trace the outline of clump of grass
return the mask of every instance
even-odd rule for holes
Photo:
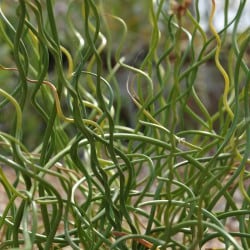
[[[233,20],[226,20],[228,9],[226,3],[224,28],[218,32],[212,23],[217,2],[212,1],[209,23],[210,33],[205,32],[200,25],[199,1],[194,1],[192,13],[190,0],[170,5],[161,0],[134,4],[143,7],[144,24],[138,23],[136,19],[126,20],[122,18],[123,4],[112,9],[103,2],[87,1],[62,3],[64,25],[57,18],[58,5],[53,5],[51,1],[20,1],[12,6],[16,12],[10,11],[6,3],[1,4],[0,15],[1,45],[11,56],[11,60],[1,60],[0,108],[2,113],[0,139],[0,179],[7,201],[0,215],[0,247],[18,249],[61,249],[68,247],[75,249],[192,249],[202,248],[214,238],[222,242],[226,249],[249,249],[249,190],[248,186],[250,138],[249,123],[249,70],[247,58],[247,50],[250,38],[248,31],[238,33],[238,24],[246,1],[241,1],[236,15]],[[214,65],[214,71],[221,76],[222,90],[212,105],[203,98],[210,95],[203,89],[213,82],[201,77],[201,70],[207,70],[210,64]],[[129,53],[131,45],[139,38],[145,46],[132,60]],[[231,45],[227,52],[228,64],[223,63],[222,55],[229,36]],[[13,169],[15,178],[11,180],[7,178],[7,169]],[[233,231],[228,224],[234,221],[237,226]],[[227,34],[229,26],[233,26],[233,33]],[[236,195],[240,195],[240,200],[236,202]],[[138,30],[132,33],[132,26]]]

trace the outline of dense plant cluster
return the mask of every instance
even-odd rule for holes
[[[200,23],[199,1],[110,1],[56,1],[18,0],[10,5],[7,0],[0,3],[0,113],[0,171],[1,201],[4,205],[0,212],[0,248],[27,249],[138,249],[202,249],[210,242],[220,242],[227,249],[250,249],[249,221],[250,191],[248,186],[250,158],[249,93],[249,29],[239,33],[238,26],[246,1],[241,1],[233,19],[228,19],[228,0],[224,8],[224,29],[216,30],[214,22],[217,1],[212,0],[210,6],[209,31],[204,31]],[[13,178],[7,177],[10,170]]]

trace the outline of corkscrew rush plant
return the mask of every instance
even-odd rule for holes
[[[249,221],[250,191],[249,186],[250,168],[249,85],[250,81],[249,64],[249,28],[243,31],[238,28],[248,1],[240,0],[235,16],[229,18],[231,0],[225,0],[223,28],[219,30],[215,24],[218,1],[212,0],[209,5],[208,31],[201,24],[201,8],[199,0],[165,1],[98,1],[86,0],[82,1],[18,0],[9,5],[7,1],[0,1],[0,204],[0,249],[140,249],[250,249]]]

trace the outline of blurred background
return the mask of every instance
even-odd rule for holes
[[[121,38],[122,30],[120,23],[108,17],[109,14],[122,18],[126,23],[128,31],[126,41],[123,45],[121,53],[127,64],[140,68],[141,64],[145,58],[149,50],[150,37],[152,32],[152,27],[149,16],[150,1],[140,1],[126,0],[122,1],[112,0],[107,0],[103,1],[99,1],[99,8],[106,18],[107,26],[101,24],[101,31],[109,38],[107,46],[102,52],[103,64],[103,73],[104,77],[109,77],[108,63],[111,62],[111,67],[117,63],[115,56]],[[79,31],[83,31],[84,27],[80,5],[80,1],[70,1],[70,7],[69,9],[69,1],[64,0],[54,2],[54,9],[60,42],[72,55],[75,65],[77,62],[77,43],[76,39],[69,28],[69,19]],[[210,60],[199,67],[198,74],[196,80],[196,85],[199,96],[212,116],[217,110],[224,87],[223,78],[215,66],[214,60]],[[116,71],[115,80],[119,83],[119,87],[116,91],[117,98],[122,100],[120,111],[120,123],[134,128],[136,122],[135,118],[137,110],[132,103],[131,99],[127,93],[126,84],[128,77],[132,78],[131,72],[123,69]],[[27,104],[23,113],[23,120],[27,121],[23,132],[24,143],[32,148],[36,146],[39,140],[33,135],[42,134],[46,125],[34,110],[31,104]],[[190,3],[189,9],[195,16],[200,17],[199,23],[210,38],[211,34],[208,23],[211,7],[211,1],[202,0],[198,1],[180,1],[165,1],[165,5],[166,13],[171,14],[173,4],[182,4],[186,2]],[[225,25],[233,20],[239,8],[240,0],[232,0],[230,1],[216,1],[216,11],[214,19],[214,25],[219,32]],[[0,64],[9,67],[15,67],[12,48],[6,41],[3,32],[0,35]],[[11,5],[6,1],[1,1],[0,6],[2,11],[13,27],[17,27],[18,21],[18,1],[12,1]],[[10,93],[14,90],[18,79],[15,72],[0,70],[0,81],[1,87]],[[7,132],[11,131],[12,112],[13,108],[11,104],[1,104],[0,130]],[[227,69],[228,59],[228,51],[231,45],[231,41],[230,32],[233,31],[234,23],[227,29],[227,35],[223,34],[226,40],[223,44],[221,56],[221,62]],[[250,1],[246,2],[237,31],[242,32],[249,28],[250,20],[248,17],[250,12]],[[160,19],[159,22],[159,28],[162,32],[162,42],[168,36],[166,23]],[[55,76],[55,69],[52,55],[50,56],[49,73],[48,77],[51,81]],[[187,30],[192,29],[190,22],[184,16],[183,25]],[[40,1],[44,10],[44,17],[46,20],[46,5],[45,1]],[[63,56],[63,62],[65,69],[66,74],[68,65],[65,56]],[[186,39],[184,36],[181,50],[186,50]],[[184,70],[189,61],[187,56],[187,60],[184,64]],[[197,41],[197,51],[199,51],[199,41]],[[107,59],[107,53],[111,53],[111,56]],[[156,5],[161,1],[153,1]],[[191,127],[196,125],[190,121]],[[110,79],[111,85],[115,78]],[[10,37],[14,38],[9,30]],[[165,44],[159,46],[159,50]],[[192,99],[189,104],[192,106]],[[31,20],[35,17],[31,15]],[[1,28],[5,28],[2,24]],[[196,7],[198,7],[198,14]]]

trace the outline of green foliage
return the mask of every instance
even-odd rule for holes
[[[246,1],[241,1],[236,16],[231,20],[224,19],[224,28],[218,32],[212,24],[216,5],[213,0],[209,22],[210,32],[205,32],[200,25],[199,1],[193,1],[191,10],[191,1],[180,1],[169,4],[164,1],[53,1],[21,0],[10,5],[5,1],[0,6],[0,44],[1,48],[0,83],[0,182],[7,201],[0,213],[0,248],[25,249],[61,249],[68,247],[74,249],[202,249],[210,240],[217,239],[225,245],[225,249],[250,249],[249,219],[250,191],[247,185],[249,177],[250,128],[249,123],[249,59],[247,54],[250,39],[249,30],[239,33],[238,24]],[[12,169],[15,179],[7,179],[7,172]],[[233,222],[237,225],[233,231],[228,225]],[[226,18],[228,10],[226,1],[224,13]],[[233,32],[229,34],[228,27],[233,27]],[[211,65],[214,73],[208,74]],[[214,82],[217,74],[219,81]]]

